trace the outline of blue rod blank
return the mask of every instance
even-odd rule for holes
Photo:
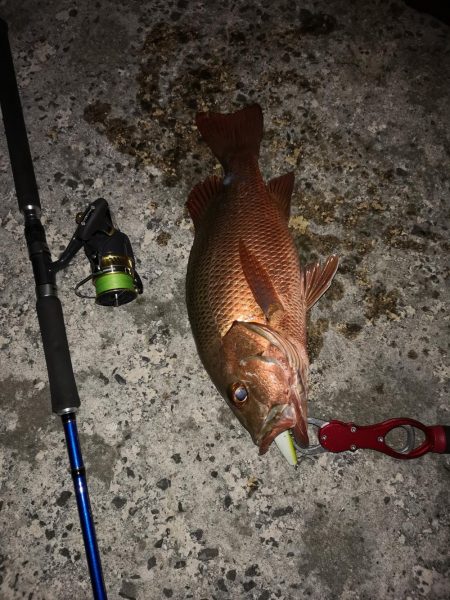
[[[107,600],[107,596],[103,576],[100,556],[96,539],[95,529],[90,504],[86,476],[79,441],[75,413],[69,413],[62,416],[63,423],[75,492],[84,543],[93,592],[93,596],[95,600]]]

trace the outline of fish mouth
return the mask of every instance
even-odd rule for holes
[[[270,411],[265,419],[260,431],[257,437],[256,442],[259,447],[259,454],[262,455],[268,451],[270,445],[279,434],[289,429],[295,428],[296,424],[296,417],[295,410],[291,404],[285,404],[283,405],[275,405]]]

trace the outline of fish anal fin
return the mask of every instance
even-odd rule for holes
[[[277,202],[281,212],[287,221],[289,220],[291,199],[293,190],[295,177],[293,171],[272,179],[268,182],[267,187],[268,190]]]
[[[257,303],[260,307],[268,321],[272,322],[284,312],[283,304],[276,291],[268,273],[255,254],[250,251],[242,240],[239,240],[239,246],[240,262],[247,282]]]
[[[194,186],[188,197],[186,205],[195,227],[197,228],[210,204],[221,192],[223,187],[222,180],[216,176],[210,176],[202,182]]]
[[[303,272],[303,282],[307,308],[308,311],[329,288],[338,267],[339,260],[338,256],[333,254],[327,258],[323,266],[319,261],[307,265]]]

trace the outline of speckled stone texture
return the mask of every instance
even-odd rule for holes
[[[41,196],[44,222],[54,257],[62,250],[75,229],[75,215],[91,198],[106,197],[120,226],[131,237],[146,292],[136,302],[120,309],[103,308],[77,298],[71,288],[89,272],[81,255],[58,281],[82,404],[78,420],[109,599],[186,599],[445,599],[449,597],[449,457],[434,455],[404,463],[368,451],[303,459],[297,471],[290,469],[274,447],[262,458],[214,389],[197,358],[184,303],[184,277],[194,230],[183,205],[191,187],[218,167],[193,125],[196,109],[232,110],[257,99],[266,114],[261,166],[267,179],[293,169],[296,175],[291,224],[303,260],[338,252],[343,259],[335,284],[311,314],[311,415],[369,423],[400,415],[415,417],[426,423],[449,423],[449,111],[450,31],[446,25],[399,2],[175,1],[144,2],[0,0],[0,15],[7,20]],[[34,304],[34,288],[3,135],[0,139],[1,238],[0,599],[57,600],[90,598],[90,587],[61,424],[51,413],[46,372]]]

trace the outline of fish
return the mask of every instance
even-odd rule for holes
[[[204,112],[196,114],[196,124],[201,136],[222,166],[223,177],[212,175],[194,186],[187,199],[186,205],[194,226],[194,238],[189,257],[186,276],[186,302],[189,320],[199,356],[211,380],[241,424],[249,433],[260,454],[265,454],[274,440],[279,440],[281,447],[289,437],[302,447],[308,446],[307,404],[309,360],[307,350],[307,312],[329,288],[338,267],[338,258],[334,253],[322,263],[318,261],[303,267],[288,226],[295,173],[289,172],[265,182],[259,168],[259,156],[263,133],[263,113],[259,104],[252,104],[232,113]],[[289,448],[283,452],[293,465],[296,461]]]

